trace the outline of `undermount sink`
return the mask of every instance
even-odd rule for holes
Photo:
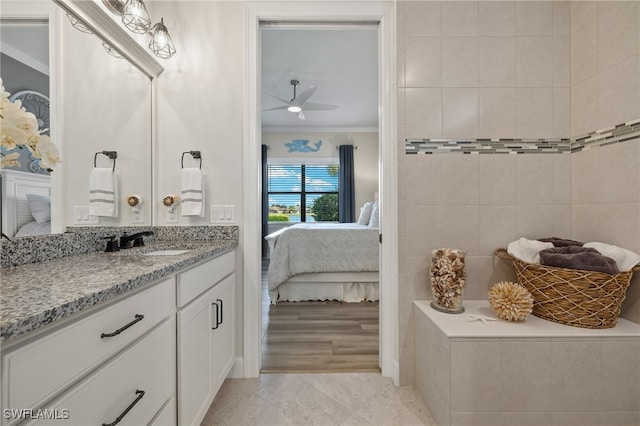
[[[159,250],[150,251],[152,252],[143,253],[143,255],[148,256],[154,256],[158,255],[165,256],[178,255],[183,254],[189,251],[190,250],[184,249],[157,249]]]

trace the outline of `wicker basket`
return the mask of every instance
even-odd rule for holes
[[[495,255],[502,259],[513,261],[518,281],[532,294],[534,301],[532,313],[540,318],[559,323],[577,327],[597,329],[612,328],[616,325],[624,299],[634,271],[640,270],[640,265],[635,266],[631,271],[623,272],[614,275],[598,272],[554,267],[524,262],[509,255],[505,248],[500,248],[495,251]]]

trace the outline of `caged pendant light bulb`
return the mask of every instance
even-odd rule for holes
[[[148,32],[151,25],[151,21],[146,8],[142,0],[127,0],[123,10],[122,17],[123,24],[131,31],[138,34],[144,34]]]
[[[149,47],[155,55],[163,59],[170,59],[176,52],[174,45],[166,27],[163,22],[163,17],[161,21],[153,26],[151,30],[152,39],[149,45]]]

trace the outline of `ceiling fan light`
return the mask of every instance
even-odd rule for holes
[[[161,21],[153,26],[151,30],[152,38],[151,42],[149,43],[149,47],[155,55],[163,59],[170,59],[176,52],[174,45],[166,27],[163,22],[163,17]]]
[[[138,34],[146,34],[151,26],[151,22],[145,5],[142,0],[127,0],[123,10],[122,19],[123,24],[131,31]]]
[[[291,112],[297,113],[302,111],[302,108],[299,106],[295,105],[291,105],[289,106],[288,106],[287,110]]]

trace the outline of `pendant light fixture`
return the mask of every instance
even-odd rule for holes
[[[152,38],[151,42],[149,43],[149,47],[155,55],[163,59],[170,59],[176,52],[174,45],[166,27],[163,22],[163,17],[161,21],[153,26],[150,31]]]
[[[148,32],[151,25],[151,21],[146,8],[142,0],[127,0],[124,6],[122,17],[123,24],[131,31],[138,34],[144,34]]]
[[[123,58],[122,54],[111,45],[105,42],[102,42],[102,45],[107,52],[108,53],[112,56],[116,58],[121,59]]]
[[[80,21],[74,16],[68,13],[66,14],[72,26],[79,31],[88,34],[93,34],[93,33],[85,24]]]

